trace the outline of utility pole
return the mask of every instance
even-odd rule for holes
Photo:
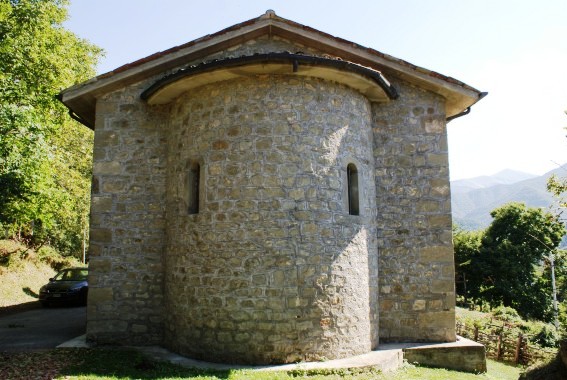
[[[536,237],[528,233],[528,235],[541,243],[545,248],[549,250],[549,255],[547,258],[550,263],[551,274],[552,286],[553,299],[554,319],[554,323],[557,333],[559,330],[558,310],[557,299],[556,285],[555,276],[555,271],[554,258],[553,249]],[[545,256],[542,257],[545,258]]]
[[[83,264],[86,264],[86,228],[84,228],[83,231]]]
[[[550,264],[551,270],[552,288],[553,296],[554,321],[554,323],[556,331],[559,331],[558,309],[557,300],[556,284],[555,277],[555,273],[554,256],[553,252],[550,252],[549,257]]]

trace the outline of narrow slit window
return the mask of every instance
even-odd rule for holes
[[[188,214],[195,214],[199,213],[199,198],[200,176],[200,165],[197,163],[193,163],[190,168],[188,176]]]
[[[359,215],[359,193],[358,174],[358,170],[354,164],[350,163],[347,167],[347,178],[348,200],[349,215]]]

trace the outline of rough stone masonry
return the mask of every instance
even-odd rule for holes
[[[268,13],[257,18],[136,62],[64,91],[60,97],[77,119],[94,128],[95,140],[91,213],[87,338],[100,344],[159,344],[190,357],[218,362],[264,364],[340,358],[369,352],[384,341],[455,341],[455,299],[446,123],[449,117],[458,116],[482,97],[482,93],[460,82]]]

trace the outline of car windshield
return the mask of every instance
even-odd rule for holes
[[[88,271],[87,269],[68,269],[60,272],[54,277],[54,281],[80,281],[85,280],[87,279]]]

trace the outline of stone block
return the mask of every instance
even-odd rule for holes
[[[94,288],[90,287],[88,295],[88,301],[89,305],[95,305],[103,303],[112,302],[114,299],[114,288]]]
[[[448,158],[447,154],[443,153],[431,153],[426,155],[426,160],[429,165],[435,167],[448,167]]]
[[[442,228],[446,229],[449,226],[451,226],[452,220],[451,214],[447,213],[446,214],[434,215],[428,215],[427,218],[427,223],[430,229]]]
[[[420,249],[420,256],[423,262],[448,262],[452,263],[454,259],[454,255],[453,250],[451,246],[431,246],[429,247],[424,247]]]
[[[91,257],[90,261],[89,262],[89,270],[95,273],[110,273],[112,265],[111,259],[107,258],[103,258]]]
[[[122,173],[122,166],[120,162],[114,161],[102,161],[98,162],[93,162],[93,175],[118,175]]]
[[[428,310],[433,311],[441,311],[443,307],[443,302],[440,300],[429,300],[428,303]]]
[[[416,208],[417,212],[422,213],[433,213],[442,211],[442,207],[438,201],[430,200],[421,200],[417,202]]]
[[[432,282],[431,288],[431,292],[436,293],[445,293],[454,292],[455,290],[455,286],[453,278],[446,278],[444,279],[434,279]]]
[[[101,243],[108,243],[112,242],[112,230],[105,228],[91,228],[90,231],[90,237],[91,241]]]
[[[388,299],[384,299],[379,302],[380,307],[380,311],[387,312],[394,309],[396,306],[396,302],[392,300]]]
[[[102,184],[102,192],[105,193],[121,193],[125,191],[126,185],[126,181],[119,179],[114,179],[110,180],[105,179]]]
[[[422,125],[424,129],[427,133],[443,133],[445,129],[445,120],[439,117],[426,116],[422,118]]]
[[[455,332],[455,315],[454,310],[449,310],[447,311],[420,313],[418,316],[418,323],[421,328],[426,329],[432,330],[441,328],[449,330]]]
[[[91,212],[94,213],[98,213],[111,212],[112,210],[112,197],[110,196],[94,196],[94,194],[91,198]]]
[[[101,245],[94,243],[96,242],[91,242],[89,245],[89,249],[88,251],[89,257],[96,257],[101,256],[102,250],[103,250]]]
[[[94,137],[94,144],[98,147],[111,147],[119,144],[120,142],[118,134],[112,130],[100,130],[96,129]]]
[[[227,141],[221,140],[217,140],[212,143],[212,148],[215,150],[225,150],[229,148],[229,144]]]
[[[415,300],[413,301],[412,310],[417,311],[422,311],[426,309],[426,304],[427,304],[426,300],[419,299],[421,300]]]

